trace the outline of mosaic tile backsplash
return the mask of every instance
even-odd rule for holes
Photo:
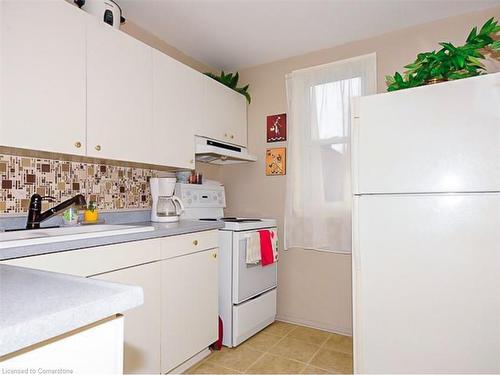
[[[0,177],[1,181],[0,202],[0,214],[22,213],[27,212],[31,195],[37,193],[43,196],[54,196],[58,203],[77,194],[83,194],[88,201],[96,201],[100,210],[141,209],[151,208],[151,201],[149,185],[149,178],[158,176],[159,172],[155,170],[129,167],[66,161],[6,155],[0,155]],[[43,211],[53,204],[44,201]]]

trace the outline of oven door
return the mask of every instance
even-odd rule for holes
[[[263,267],[261,264],[246,264],[246,254],[248,234],[255,231],[244,231],[242,232],[233,232],[233,283],[232,298],[233,304],[238,304],[243,302],[277,286],[277,262]],[[270,229],[277,229],[275,228],[267,228]]]

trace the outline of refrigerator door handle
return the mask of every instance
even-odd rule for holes
[[[352,108],[351,129],[351,170],[352,192],[355,194],[359,192],[358,171],[358,153],[359,137],[360,127],[359,104],[360,97],[356,97],[351,99]]]

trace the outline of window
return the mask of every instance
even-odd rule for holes
[[[298,247],[326,251],[351,252],[351,183],[350,160],[351,108],[351,98],[376,92],[376,56],[369,55],[293,72],[287,78],[287,89],[289,121],[289,139],[285,221],[285,248]]]
[[[361,95],[361,77],[354,78],[331,82],[311,87],[311,96],[312,114],[311,125],[314,133],[313,142],[316,142],[320,149],[322,166],[324,202],[326,204],[337,202],[343,202],[346,194],[350,194],[350,191],[344,191],[351,186],[346,186],[344,179],[339,177],[338,172],[350,164],[348,159],[350,155],[350,118],[346,118],[345,114],[350,112],[350,98]]]

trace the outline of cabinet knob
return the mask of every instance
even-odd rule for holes
[[[95,150],[100,151],[101,150],[101,146],[100,145],[96,145],[95,148]]]
[[[217,253],[215,252],[212,254],[213,258],[217,258]]]
[[[82,145],[81,142],[77,141],[78,142],[74,142],[76,143],[74,144],[76,148],[81,148]]]
[[[198,240],[194,240],[193,243],[194,246],[197,246],[198,244]]]
[[[233,139],[234,139],[234,135],[231,135],[230,138]]]
[[[226,134],[225,132],[224,137],[226,137],[227,139],[228,135],[227,132]]]

